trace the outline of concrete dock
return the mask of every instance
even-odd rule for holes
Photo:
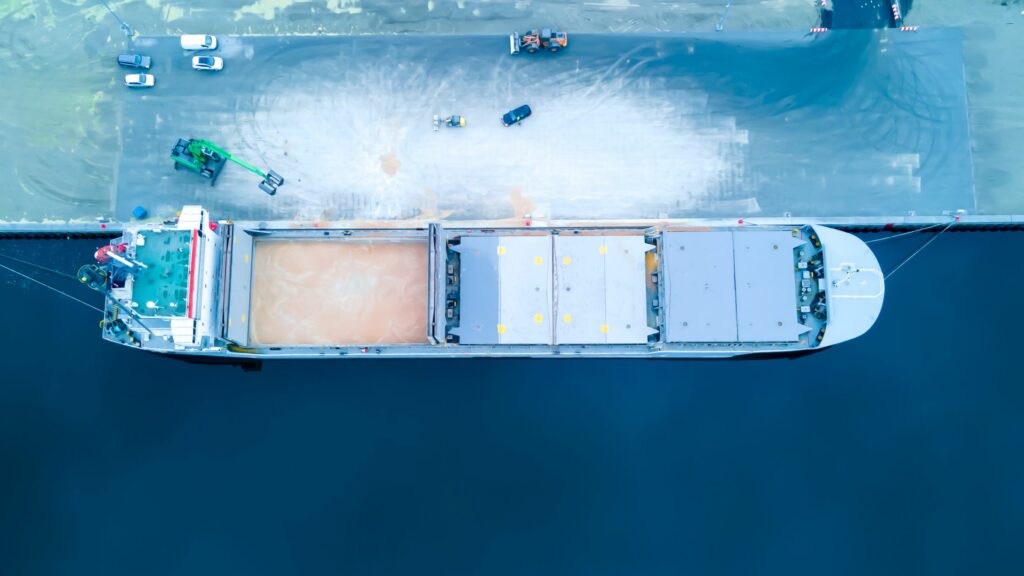
[[[175,38],[141,38],[135,48],[155,58],[156,88],[121,92],[122,143],[114,217],[124,221],[138,204],[157,217],[171,216],[183,203],[201,203],[215,214],[238,219],[476,219],[533,216],[557,219],[755,216],[876,217],[975,209],[959,34],[955,29],[922,32],[848,31],[817,35],[798,32],[615,36],[575,35],[564,53],[509,56],[505,36],[222,38],[217,54],[226,59],[224,72],[194,72]],[[256,189],[259,178],[230,165],[213,188],[196,175],[175,171],[167,153],[178,137],[210,139],[251,163],[280,172],[288,181],[274,198]],[[534,115],[515,128],[501,127],[500,114],[524,103],[532,106]],[[432,131],[432,114],[467,116],[467,127]]]
[[[372,23],[376,7],[333,16],[309,14],[322,27],[306,31],[300,5],[260,13],[164,12],[168,35],[135,36],[121,48],[115,36],[99,42],[100,25],[85,40],[89,71],[62,70],[60,59],[12,61],[15,75],[41,65],[92,80],[93,101],[48,108],[70,137],[53,144],[33,136],[33,122],[20,120],[1,127],[28,145],[23,151],[1,143],[3,162],[14,162],[9,193],[0,196],[0,230],[83,231],[115,229],[142,205],[153,219],[171,218],[183,203],[201,203],[223,218],[329,220],[532,219],[553,221],[601,218],[718,219],[912,225],[961,216],[963,222],[1016,223],[1024,211],[1012,192],[1015,170],[1006,164],[1017,116],[989,117],[1005,108],[986,80],[992,65],[978,59],[980,29],[927,27],[905,32],[890,29],[768,32],[733,28],[767,27],[813,20],[813,11],[775,10],[764,2],[737,7],[724,31],[653,33],[635,31],[703,26],[718,9],[708,4],[696,12],[643,2],[597,18],[594,5],[557,17],[570,23],[570,49],[560,55],[508,56],[505,34],[450,34],[464,29],[503,30],[539,16],[539,6],[502,16],[480,6],[464,12],[473,19],[459,25],[451,6],[439,6],[449,24],[430,28],[432,12]],[[288,180],[273,199],[257,190],[257,178],[230,164],[213,189],[196,177],[174,170],[167,153],[178,137],[208,138],[261,168],[273,168]],[[220,35],[225,71],[207,75],[190,69],[172,28],[210,20],[244,36]],[[129,49],[152,55],[157,87],[144,91],[125,90],[111,54]],[[526,102],[535,112],[521,127],[505,129],[497,121],[501,113]],[[467,128],[432,131],[430,117],[454,113],[468,117]],[[365,21],[366,26],[399,35],[346,35],[343,23]],[[148,8],[132,4],[126,16],[136,22]],[[19,110],[30,111],[31,103],[20,95]],[[16,14],[3,21],[13,25],[27,16]],[[951,19],[924,12],[924,21]],[[253,17],[273,27],[251,26]]]

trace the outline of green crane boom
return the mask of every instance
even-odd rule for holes
[[[186,169],[211,180],[211,187],[215,182],[217,177],[225,162],[230,161],[263,178],[258,188],[273,196],[278,188],[284,183],[284,179],[278,174],[272,170],[265,172],[243,160],[236,157],[223,148],[212,142],[206,140],[194,139],[189,140],[179,139],[177,143],[172,150],[171,156],[175,163],[175,169]]]

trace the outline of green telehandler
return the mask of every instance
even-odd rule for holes
[[[175,169],[186,169],[210,180],[210,186],[214,185],[216,180],[228,160],[259,176],[263,179],[259,185],[260,189],[270,195],[276,194],[277,188],[284,184],[284,179],[276,172],[269,170],[265,173],[254,166],[234,156],[219,146],[207,140],[193,139],[179,139],[171,151],[171,156],[175,163]]]

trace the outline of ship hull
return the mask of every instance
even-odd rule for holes
[[[456,223],[401,227],[394,224],[248,223],[213,222],[200,207],[187,207],[174,226],[135,227],[113,242],[110,277],[123,279],[111,288],[104,320],[104,339],[157,353],[240,362],[286,359],[567,358],[651,359],[781,357],[809,353],[858,336],[872,326],[881,308],[885,282],[872,252],[856,237],[821,226],[761,226],[719,222],[564,223],[560,224]]]

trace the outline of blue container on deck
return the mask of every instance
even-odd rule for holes
[[[148,212],[143,206],[138,206],[133,209],[132,214],[133,218],[138,219],[143,219],[148,216]]]

